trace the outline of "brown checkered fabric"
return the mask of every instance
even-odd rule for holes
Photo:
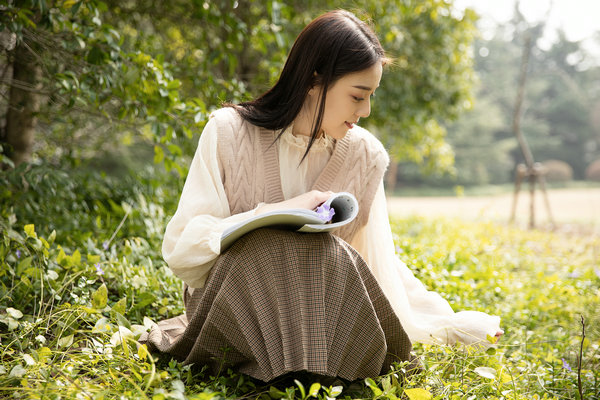
[[[409,360],[411,344],[399,321],[366,264],[359,254],[344,241],[330,234],[306,234],[268,229],[259,229],[244,236],[217,259],[205,287],[186,296],[186,315],[162,322],[145,339],[151,348],[170,354],[186,363],[207,364],[214,372],[225,364],[265,382],[289,372],[302,371],[352,380],[377,375],[388,370],[391,362]]]

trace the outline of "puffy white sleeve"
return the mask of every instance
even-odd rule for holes
[[[205,127],[201,136],[186,179],[176,212],[168,224],[163,238],[162,251],[163,257],[176,276],[180,278],[192,288],[202,287],[216,258],[220,253],[220,237],[223,231],[229,227],[253,216],[254,210],[231,216],[227,199],[221,179],[221,175],[217,155],[218,124],[212,117]]]
[[[406,265],[396,254],[388,215],[384,189],[382,181],[377,191],[370,212],[369,221],[363,229],[356,234],[352,241],[351,245],[363,256],[411,340],[428,344],[439,343],[453,344],[459,342],[466,344],[478,343],[484,346],[492,344],[486,339],[488,334],[493,337],[500,330],[500,318],[476,311],[464,311],[455,313],[447,301],[438,294],[427,290]]]

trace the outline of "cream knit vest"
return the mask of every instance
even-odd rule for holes
[[[218,131],[217,147],[222,180],[229,203],[231,215],[247,211],[256,207],[260,202],[273,203],[285,200],[281,187],[277,146],[274,142],[277,132],[254,126],[246,121],[232,108],[223,108],[213,113]],[[312,188],[321,191],[330,190],[334,192],[346,191],[354,194],[359,203],[359,213],[355,221],[335,231],[334,234],[349,242],[359,228],[367,223],[374,196],[389,162],[389,158],[381,143],[367,131],[356,126],[341,140],[337,141],[331,158]]]

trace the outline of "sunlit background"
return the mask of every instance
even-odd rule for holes
[[[582,41],[584,47],[595,55],[597,61],[600,62],[600,2],[595,0],[521,0],[518,4],[519,10],[529,22],[534,23],[544,22],[546,26],[544,38],[539,45],[546,47],[557,39],[556,33],[559,29],[565,32],[567,39],[574,41]],[[467,7],[475,10],[481,17],[478,26],[481,30],[483,35],[489,37],[491,29],[499,24],[505,23],[513,16],[516,0],[455,0],[454,5],[457,10],[463,10]]]
[[[449,141],[455,153],[455,176],[442,178],[422,176],[411,165],[401,165],[401,177],[395,180],[401,187],[394,192],[401,196],[390,200],[390,208],[398,214],[449,215],[479,219],[484,218],[509,219],[515,202],[512,188],[516,179],[515,166],[526,161],[516,139],[513,125],[526,38],[529,34],[533,38],[523,89],[523,98],[520,110],[520,130],[536,161],[548,168],[543,178],[548,190],[544,195],[537,180],[534,199],[536,223],[577,221],[597,228],[600,223],[600,192],[596,187],[595,170],[600,163],[600,76],[597,71],[600,63],[600,2],[591,0],[533,0],[511,1],[455,0],[452,7],[457,16],[462,16],[467,8],[474,10],[479,16],[477,23],[479,35],[473,46],[474,66],[478,81],[473,99],[473,109],[460,115],[456,122],[447,124]],[[524,177],[515,208],[516,218],[526,222],[530,217],[529,185]],[[433,197],[454,183],[460,198]],[[423,198],[423,186],[430,189]],[[407,192],[415,197],[403,198]],[[465,193],[475,196],[461,197]],[[412,187],[422,188],[412,191]]]

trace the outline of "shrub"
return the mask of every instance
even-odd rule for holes
[[[600,159],[591,163],[587,168],[585,174],[585,176],[587,180],[596,181],[600,181]]]
[[[159,247],[166,219],[174,211],[178,197],[172,195],[179,191],[178,182],[152,168],[129,173],[121,177],[110,176],[94,170],[83,168],[73,168],[43,164],[22,164],[18,168],[0,172],[0,215],[7,217],[13,213],[21,225],[34,224],[38,233],[45,237],[55,231],[57,235],[56,240],[63,245],[76,247],[90,239],[94,241],[108,240],[120,222],[125,219],[127,223],[121,226],[115,239],[137,235],[141,235]]]
[[[552,182],[564,182],[569,181],[573,179],[573,170],[571,166],[564,161],[556,160],[547,160],[542,163],[546,173],[545,176],[547,181]]]

